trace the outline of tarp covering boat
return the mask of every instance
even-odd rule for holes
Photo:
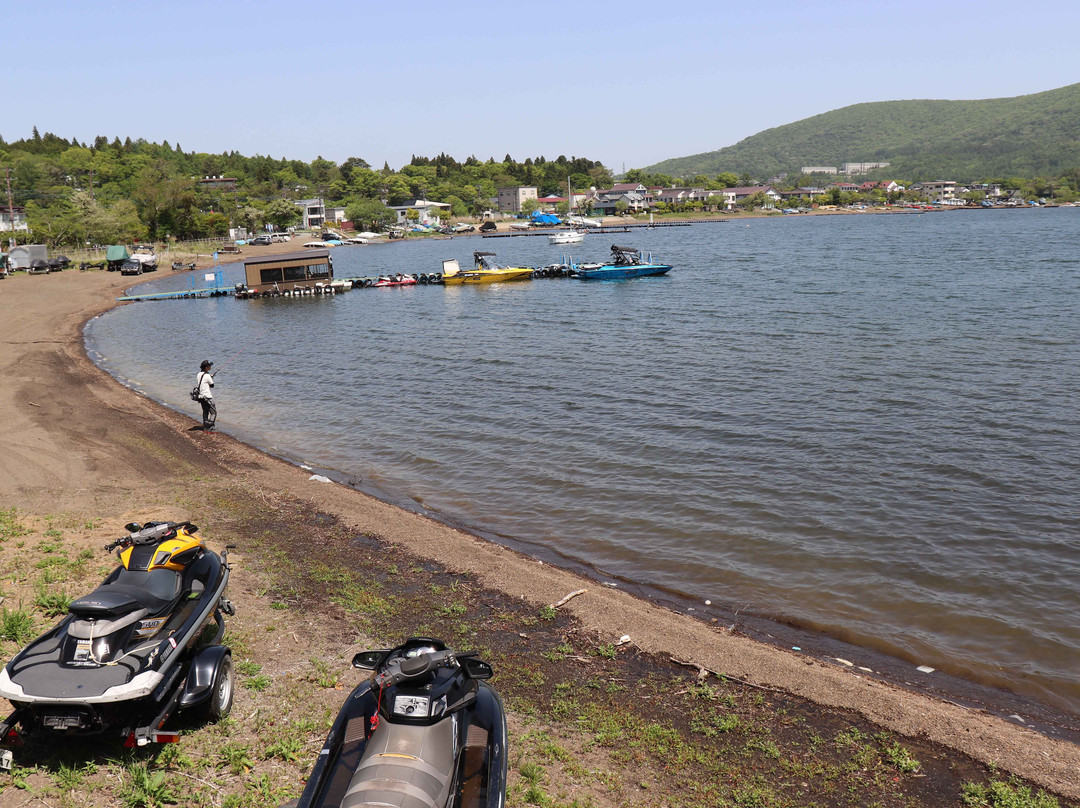
[[[107,248],[106,256],[106,260],[110,262],[116,261],[121,262],[131,257],[125,245],[112,245]]]
[[[538,212],[534,212],[531,217],[531,222],[535,225],[556,225],[561,223],[559,216]]]

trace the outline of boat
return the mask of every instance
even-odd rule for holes
[[[418,283],[417,279],[411,276],[398,273],[394,275],[381,276],[371,285],[374,287],[382,287],[401,286],[414,285]]]
[[[157,269],[158,257],[152,245],[135,245],[131,258],[138,261],[142,266],[143,272],[154,271]]]
[[[584,231],[572,230],[549,234],[549,243],[554,245],[582,243],[585,235]]]
[[[647,261],[642,258],[640,249],[611,245],[611,257],[606,264],[577,264],[572,267],[571,276],[583,280],[596,280],[625,279],[665,274],[672,269],[672,265],[654,263],[651,258]]]
[[[490,252],[474,252],[475,269],[469,270],[461,270],[457,259],[448,259],[443,261],[442,279],[444,284],[452,285],[469,283],[470,284],[504,282],[531,279],[533,272],[532,267],[501,267],[494,264],[493,260],[495,254]]]
[[[570,225],[581,228],[602,228],[603,226],[602,222],[598,220],[586,218],[575,215],[570,215],[567,220]]]
[[[531,229],[531,222],[527,221],[522,222],[511,222],[508,227],[513,230],[517,230],[522,231]]]
[[[339,245],[331,242],[320,240],[313,240],[300,245],[305,248],[322,249],[327,249],[334,246],[339,246]]]

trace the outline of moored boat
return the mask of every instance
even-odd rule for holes
[[[569,230],[549,235],[549,243],[554,245],[580,243],[583,242],[585,233],[577,230]]]
[[[665,274],[672,269],[671,265],[656,263],[651,260],[644,260],[639,249],[612,245],[610,260],[604,264],[577,264],[572,267],[571,276],[583,280],[597,280],[624,279]]]
[[[401,286],[414,285],[418,283],[417,279],[411,276],[398,273],[394,275],[381,276],[371,285],[374,287],[382,287]]]
[[[475,269],[462,271],[456,258],[443,261],[442,282],[449,285],[505,282],[532,279],[533,271],[532,267],[502,267],[495,265],[492,260],[495,254],[490,252],[474,252]]]

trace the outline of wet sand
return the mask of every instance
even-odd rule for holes
[[[858,670],[773,647],[668,610],[394,506],[341,485],[309,483],[309,473],[223,435],[203,435],[192,418],[160,406],[125,388],[91,363],[83,350],[82,324],[116,304],[115,297],[140,280],[101,271],[68,270],[57,275],[29,276],[21,273],[0,281],[0,412],[0,507],[35,513],[80,512],[153,513],[168,491],[190,483],[192,474],[235,480],[264,491],[286,490],[361,531],[376,533],[420,556],[432,558],[452,570],[472,573],[478,581],[540,608],[582,588],[588,590],[562,606],[588,628],[615,641],[626,634],[642,651],[692,662],[755,685],[782,690],[825,706],[854,710],[883,727],[905,735],[922,737],[1023,777],[1066,797],[1080,798],[1080,746],[1047,737],[987,713],[909,691],[862,675]],[[263,254],[296,250],[305,239],[251,250]],[[176,380],[184,391],[193,384],[200,357],[191,357],[192,377]],[[223,391],[221,424],[227,429],[227,396]]]

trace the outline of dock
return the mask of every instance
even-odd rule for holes
[[[124,296],[116,298],[117,301],[126,302],[136,302],[150,300],[184,299],[193,298],[203,298],[227,296],[232,296],[235,291],[234,287],[228,286],[219,286],[193,290]]]
[[[623,233],[642,228],[648,229],[676,227],[686,227],[702,223],[727,223],[729,219],[708,219],[697,221],[645,222],[637,222],[614,226],[607,226],[599,228],[585,228],[584,232],[588,234],[600,234]],[[545,229],[543,230],[515,230],[504,232],[486,233],[482,234],[482,238],[495,238],[519,236],[548,236],[566,232],[566,229]]]

